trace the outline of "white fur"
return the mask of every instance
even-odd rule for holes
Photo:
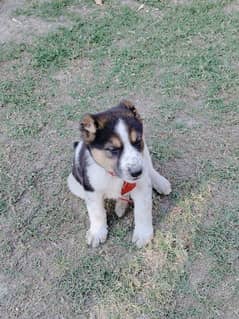
[[[95,192],[85,191],[83,187],[76,180],[71,173],[68,178],[68,184],[69,188],[73,194],[85,200],[90,220],[90,228],[87,234],[87,243],[92,246],[95,247],[106,240],[108,230],[107,229],[106,212],[104,206],[104,199],[109,198],[118,199],[116,203],[116,213],[120,218],[123,214],[128,204],[119,199],[121,196],[121,190],[124,180],[125,180],[130,180],[130,176],[127,170],[131,167],[143,168],[143,172],[140,178],[136,182],[136,187],[126,196],[130,195],[134,202],[134,210],[135,226],[132,240],[138,247],[142,247],[148,243],[153,237],[152,214],[152,186],[160,193],[167,195],[171,192],[171,188],[170,183],[153,168],[151,158],[146,143],[144,149],[143,153],[138,152],[130,143],[125,125],[121,119],[116,127],[117,132],[120,136],[124,145],[124,152],[121,159],[121,169],[123,173],[124,179],[112,175],[94,161],[88,151],[88,166],[87,170],[89,181]],[[75,151],[78,156],[83,143],[79,143]]]
[[[70,174],[67,180],[67,183],[70,190],[74,195],[81,198],[81,199],[85,199],[85,192],[82,186],[81,185],[75,178],[72,174]]]
[[[134,212],[135,226],[133,234],[133,238],[132,240],[139,248],[145,245],[150,242],[153,237],[152,213],[152,186],[150,177],[147,169],[142,179],[141,178],[137,184],[137,187],[132,191],[131,196],[134,201]]]
[[[96,247],[101,243],[102,243],[106,240],[108,231],[107,229],[106,212],[104,206],[104,202],[103,197],[101,193],[94,192],[86,195],[86,203],[90,221],[90,228],[87,233],[87,241],[88,245],[92,245],[92,247]]]
[[[161,194],[168,195],[171,193],[171,185],[169,181],[164,177],[162,176],[154,169],[149,151],[147,147],[146,142],[145,144],[144,152],[145,156],[146,162],[149,168],[150,177],[151,179],[153,188],[159,193]]]
[[[120,168],[122,173],[122,178],[127,181],[132,181],[132,177],[129,172],[130,169],[134,169],[135,171],[140,170],[143,168],[143,157],[142,153],[141,153],[134,148],[130,142],[128,132],[123,120],[120,119],[117,125],[115,130],[116,132],[120,137],[123,143],[124,147],[123,153],[121,156],[120,164]]]

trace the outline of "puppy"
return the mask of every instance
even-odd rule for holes
[[[93,114],[86,114],[80,124],[80,128],[82,141],[75,143],[75,150],[72,173],[68,176],[68,187],[73,194],[85,200],[90,220],[90,227],[87,233],[87,243],[93,247],[97,247],[101,243],[105,241],[107,237],[107,225],[106,212],[104,206],[104,199],[109,198],[116,199],[115,213],[120,217],[123,216],[128,204],[130,197],[134,203],[134,218],[135,224],[132,241],[139,247],[146,245],[153,237],[152,212],[152,187],[159,193],[167,195],[171,192],[171,187],[169,181],[158,173],[153,167],[150,155],[144,138],[142,121],[134,105],[126,100],[122,100],[119,105],[104,112]]]

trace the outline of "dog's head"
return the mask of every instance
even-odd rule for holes
[[[103,167],[110,173],[114,174],[127,181],[133,181],[139,179],[143,172],[143,151],[144,147],[143,136],[143,128],[142,121],[134,105],[130,102],[126,100],[122,100],[119,105],[108,110],[107,111],[95,114],[86,114],[80,124],[80,128],[83,140],[88,147],[92,156],[97,163]]]

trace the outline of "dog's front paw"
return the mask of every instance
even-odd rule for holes
[[[101,227],[100,229],[96,231],[91,231],[93,230],[89,229],[86,235],[87,244],[93,247],[94,248],[98,246],[99,246],[100,243],[104,243],[106,241],[107,235],[108,232],[106,227]]]
[[[135,243],[138,248],[140,248],[144,246],[150,242],[153,238],[153,229],[151,228],[147,229],[135,229],[133,235],[132,242]]]

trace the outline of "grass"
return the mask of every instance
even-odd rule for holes
[[[45,18],[55,18],[63,14],[64,14],[64,10],[69,6],[77,3],[77,1],[75,0],[55,0],[50,2],[46,1],[42,2],[44,3],[40,3],[36,1],[31,1],[31,2],[28,6],[28,7],[17,9],[15,12],[16,15],[24,15],[28,16],[33,15]]]
[[[42,18],[47,24],[64,18],[67,25],[40,37],[35,36],[31,43],[5,43],[0,50],[1,79],[0,84],[0,142],[3,146],[0,150],[0,229],[0,267],[1,271],[0,300],[3,315],[7,318],[57,317],[72,318],[168,318],[172,319],[195,318],[233,318],[238,316],[237,296],[238,286],[238,131],[238,28],[239,20],[236,10],[228,12],[229,7],[236,4],[232,1],[168,1],[139,1],[122,4],[114,0],[105,2],[103,7],[95,6],[92,1],[63,1],[27,2],[14,14]],[[154,242],[139,251],[130,243],[133,227],[132,208],[122,220],[115,217],[109,204],[109,237],[106,243],[96,250],[87,248],[84,237],[89,222],[84,204],[69,194],[65,181],[71,165],[72,142],[79,138],[77,124],[83,113],[99,111],[118,102],[123,97],[128,97],[135,101],[144,119],[148,141],[155,165],[169,178],[173,186],[173,193],[167,198],[159,199],[158,195],[153,195]],[[145,4],[144,9],[137,10],[141,3]]]

